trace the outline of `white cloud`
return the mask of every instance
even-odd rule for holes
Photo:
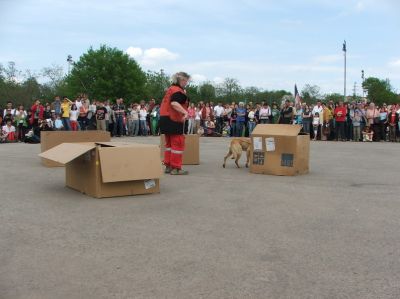
[[[176,53],[174,53],[165,48],[151,48],[143,50],[143,49],[139,47],[135,47],[131,46],[126,51],[127,54],[139,62],[139,64],[146,66],[157,66],[167,61],[173,61],[175,60],[180,56]]]
[[[143,54],[143,50],[141,48],[137,47],[131,47],[133,46],[129,47],[126,51],[127,54],[131,57],[136,59],[137,58],[141,57]]]
[[[400,59],[396,59],[398,60],[394,60],[389,63],[389,66],[392,67],[400,67]]]
[[[196,83],[201,83],[205,81],[207,81],[207,77],[201,74],[194,74],[192,75],[191,76],[191,80]]]
[[[216,76],[218,77],[214,77],[213,80],[213,82],[216,84],[220,84],[224,82],[224,78],[220,77]]]
[[[356,11],[360,12],[365,10],[365,3],[362,1],[358,1],[355,8]]]

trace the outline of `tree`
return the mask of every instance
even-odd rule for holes
[[[161,68],[160,72],[147,71],[146,75],[145,94],[148,98],[154,98],[160,100],[162,99],[165,93],[165,90],[169,87],[170,83],[169,77],[165,74],[163,70]]]
[[[304,102],[309,103],[307,104],[314,103],[319,99],[321,99],[320,88],[319,86],[315,85],[306,84],[302,90],[301,92],[301,96]]]
[[[120,50],[102,45],[97,51],[91,47],[88,52],[80,57],[79,61],[75,63],[71,72],[67,79],[68,86],[71,92],[76,93],[85,92],[89,97],[98,99],[123,98],[128,102],[141,99],[145,96],[145,89],[146,76],[136,61]]]
[[[207,101],[214,100],[216,97],[216,90],[213,84],[209,82],[204,82],[199,88],[200,96],[202,100]]]
[[[372,77],[368,77],[363,83],[362,87],[368,91],[368,100],[376,104],[381,105],[384,103],[392,104],[397,103],[397,95],[393,92],[392,87],[388,79],[384,80]]]
[[[340,102],[338,101],[343,101],[344,98],[342,94],[337,93],[333,93],[331,94],[326,94],[325,96],[325,100],[326,102],[331,101],[335,103]]]

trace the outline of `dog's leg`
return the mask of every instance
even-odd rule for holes
[[[225,157],[224,158],[223,168],[225,168],[226,164],[226,161],[228,157],[232,155],[232,151],[230,148],[229,151]]]
[[[246,162],[246,167],[247,169],[249,164],[250,158],[250,148],[248,148],[246,152],[247,159]]]
[[[235,163],[238,168],[240,168],[239,164],[238,163],[239,160],[241,156],[241,152],[238,152],[236,156]]]

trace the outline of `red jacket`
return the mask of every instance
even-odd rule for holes
[[[37,110],[39,110],[38,118],[41,119],[43,119],[44,113],[44,107],[40,104],[38,105],[34,104],[31,108],[32,115],[31,116],[30,123],[33,124],[34,120],[34,116]]]
[[[345,122],[346,118],[347,111],[346,107],[338,107],[334,109],[335,120],[338,122]]]
[[[172,95],[178,92],[185,94],[186,94],[186,91],[180,87],[175,85],[171,85],[173,86],[169,87],[162,101],[160,109],[160,116],[168,116],[172,121],[177,122],[183,123],[183,118],[182,120],[183,115],[179,112],[172,108],[171,103]],[[187,101],[182,105],[185,110],[189,109],[188,108],[188,101]]]

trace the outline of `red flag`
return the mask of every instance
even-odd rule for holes
[[[297,88],[297,86],[295,83],[295,104],[301,104],[302,101]]]

